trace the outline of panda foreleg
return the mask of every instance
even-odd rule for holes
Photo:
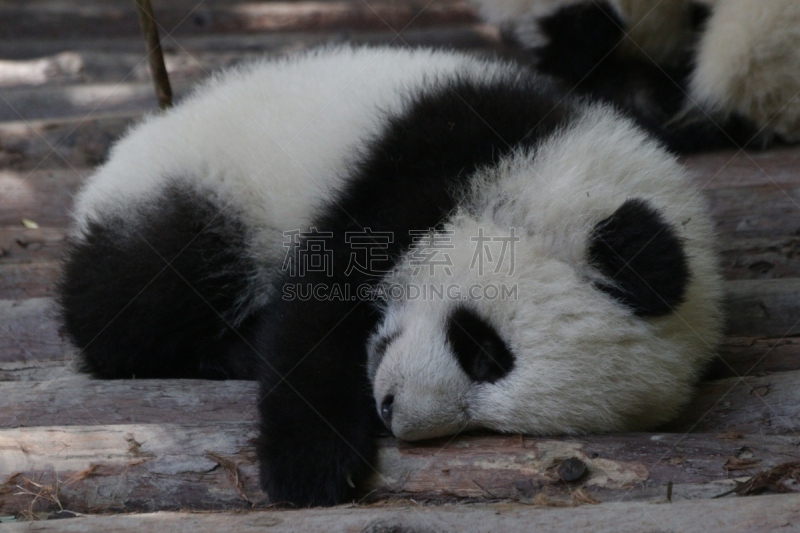
[[[296,505],[331,505],[352,499],[356,495],[355,487],[371,472],[375,449],[373,440],[379,427],[365,368],[366,359],[365,350],[367,336],[375,324],[374,310],[366,302],[338,301],[292,301],[276,304],[260,318],[262,332],[255,337],[255,346],[265,357],[261,370],[261,389],[258,403],[261,419],[258,452],[262,486],[274,503],[289,502]]]

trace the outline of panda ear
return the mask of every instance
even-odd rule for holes
[[[682,242],[674,228],[664,220],[657,210],[643,199],[628,199],[610,216],[596,224],[589,237],[588,254],[590,265],[600,271],[607,280],[595,283],[597,287],[633,310],[636,315],[644,317],[662,316],[669,313],[683,301],[690,276],[687,259]]]

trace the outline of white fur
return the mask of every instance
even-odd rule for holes
[[[402,284],[453,284],[463,287],[501,283],[518,286],[517,300],[470,300],[465,302],[496,327],[516,358],[515,369],[496,383],[472,383],[458,367],[444,334],[446,318],[459,301],[423,300],[389,304],[386,319],[375,336],[399,332],[375,372],[374,393],[378,405],[387,393],[395,396],[391,431],[398,437],[411,440],[439,436],[462,428],[485,427],[501,431],[540,434],[642,429],[670,419],[690,397],[693,380],[712,356],[722,323],[719,306],[721,283],[714,258],[712,232],[703,201],[687,181],[683,168],[640,132],[606,108],[595,108],[577,123],[547,141],[538,150],[518,153],[476,179],[471,208],[462,209],[444,229],[454,231],[450,255],[454,265],[452,276],[423,269],[415,274],[408,264],[399,267],[395,282]],[[593,227],[629,198],[643,198],[656,207],[683,239],[692,275],[685,302],[669,315],[645,321],[591,285],[590,280],[600,275],[587,264],[587,238]],[[485,235],[507,235],[510,227],[517,227],[522,240],[517,245],[513,276],[469,269],[475,244],[469,240],[483,228]]]
[[[344,46],[324,49],[279,60],[265,60],[227,71],[209,80],[180,105],[162,115],[152,115],[131,130],[112,150],[108,161],[91,176],[75,200],[75,239],[83,238],[88,222],[112,214],[126,218],[131,229],[168,182],[179,182],[201,189],[221,208],[240,214],[252,229],[250,247],[258,265],[271,266],[285,254],[283,231],[307,230],[315,212],[342,187],[349,161],[358,154],[365,141],[378,135],[386,115],[398,113],[406,105],[409,94],[458,74],[488,81],[498,76],[513,75],[518,71],[503,63],[486,61],[453,52]],[[275,269],[266,267],[257,285],[268,288]],[[253,305],[263,304],[269,293],[253,300]]]
[[[713,15],[699,44],[696,66],[690,84],[692,97],[709,109],[726,112],[737,112],[751,119],[760,127],[777,134],[785,140],[792,142],[800,141],[800,3],[796,0],[716,0],[713,4]]]

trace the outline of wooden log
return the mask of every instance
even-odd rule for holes
[[[721,234],[719,250],[726,279],[770,279],[800,277],[800,237],[794,236],[772,237],[749,239],[735,239]]]
[[[789,147],[760,152],[723,151],[692,155],[683,159],[684,163],[694,174],[698,183],[706,190],[744,186],[784,184],[798,183],[800,179],[800,150],[796,147]]]
[[[46,487],[71,509],[83,512],[196,508],[245,509],[250,507],[249,500],[265,504],[267,499],[258,488],[252,443],[254,432],[251,424],[211,424],[204,427],[161,425],[88,426],[68,428],[30,428],[0,431],[0,446],[4,459],[0,466],[0,510],[4,514],[13,513],[29,507],[33,498],[19,496],[20,488],[37,490],[32,482]],[[234,480],[237,475],[244,485],[240,490]],[[48,507],[54,503],[42,497],[42,505]]]
[[[41,85],[49,81],[68,82],[76,82],[82,79],[83,62],[81,56],[74,52],[62,52],[48,57],[41,57],[34,59],[17,61],[9,59],[0,59],[0,87],[9,87],[21,85]]]
[[[19,300],[39,297],[54,296],[55,290],[55,284],[60,274],[60,265],[56,262],[41,262],[28,264],[0,264],[0,298]]]
[[[368,501],[402,497],[438,502],[458,500],[474,501],[504,499],[529,501],[541,492],[552,498],[566,498],[580,486],[589,496],[603,501],[664,499],[668,482],[673,482],[673,500],[720,495],[736,485],[731,477],[751,476],[762,470],[796,460],[796,437],[750,435],[735,439],[725,435],[623,434],[576,438],[544,439],[515,436],[463,437],[413,444],[399,443],[391,439],[380,440],[375,473],[367,482],[364,493]],[[246,509],[268,505],[267,497],[259,489],[254,453],[255,426],[251,424],[215,424],[201,426],[168,424],[23,428],[0,430],[0,446],[5,460],[0,464],[0,513],[57,510],[56,499],[65,508],[75,512],[172,510],[177,509]],[[573,457],[586,464],[587,474],[568,488],[555,471],[559,464]]]
[[[690,405],[677,421],[669,424],[665,429],[676,432],[692,431],[696,433],[715,432],[734,434],[797,435],[800,425],[800,372],[792,371],[763,376],[749,376],[741,378],[730,378],[702,384]]]
[[[463,0],[435,0],[431,2],[413,1],[399,3],[388,0],[373,0],[368,3],[355,0],[256,2],[239,0],[230,2],[160,2],[155,5],[155,15],[165,34],[184,35],[204,35],[226,33],[279,31],[317,31],[347,28],[351,30],[388,29],[400,31],[410,24],[420,27],[467,23],[475,19],[474,9]],[[0,40],[11,40],[18,38],[74,38],[131,36],[139,33],[135,10],[130,3],[96,1],[76,9],[60,3],[34,2],[0,4]]]
[[[420,28],[413,25],[402,32],[402,41],[398,40],[396,33],[383,27],[375,31],[353,31],[344,27],[330,32],[279,32],[215,34],[165,39],[162,45],[166,55],[168,70],[173,78],[187,77],[181,74],[188,67],[188,77],[196,78],[191,69],[191,64],[210,67],[227,63],[228,59],[243,58],[251,55],[280,54],[298,51],[325,44],[347,43],[366,44],[395,44],[415,46],[448,46],[479,51],[501,47],[499,32],[494,26],[473,23]],[[39,37],[23,38],[19,36],[3,43],[3,58],[18,61],[34,61],[46,56],[54,56],[66,50],[80,55],[83,65],[80,79],[91,82],[112,81],[147,81],[146,65],[142,65],[141,40],[138,35],[130,37],[94,38],[85,35],[80,39],[43,39]],[[169,71],[171,56],[174,70]],[[224,56],[222,61],[215,59],[216,55]]]
[[[51,119],[0,123],[0,169],[20,171],[81,168],[92,167],[104,162],[112,145],[132,123],[141,117],[140,111],[132,114],[112,114],[102,117],[92,114],[94,118],[84,117],[76,119]]]
[[[152,83],[147,77],[140,81],[130,81],[128,75],[123,75],[118,64],[115,68],[122,80],[104,76],[99,77],[107,81],[63,86],[55,85],[13,87],[4,89],[4,98],[0,103],[0,122],[21,121],[52,121],[58,119],[72,119],[76,122],[112,114],[136,115],[157,109],[157,102],[151,87]],[[179,101],[197,81],[208,76],[213,70],[251,58],[256,54],[215,54],[197,59],[180,48],[177,57],[167,54],[168,66],[182,70],[182,76],[173,77],[175,98]],[[394,39],[394,45],[430,46],[437,42],[444,44],[444,36],[427,33],[423,35],[417,34],[415,42],[396,40],[396,34],[384,32],[378,35],[362,38],[361,42],[388,43]],[[471,28],[465,37],[461,37],[463,48],[475,47],[486,40]],[[138,62],[132,69],[134,73],[131,79],[141,79],[144,75]],[[339,42],[343,40],[340,36],[330,36],[325,42]],[[311,47],[307,44],[290,50]]]
[[[21,381],[29,382],[58,380],[63,381],[69,379],[89,380],[90,378],[84,374],[79,373],[75,368],[75,359],[71,360],[29,361],[14,361],[10,362],[4,361],[0,361],[0,382]]]
[[[218,35],[206,37],[182,38],[179,42],[171,39],[163,43],[166,67],[171,80],[184,82],[198,80],[219,69],[266,55],[278,56],[320,46],[347,42],[357,44],[372,44],[419,47],[445,47],[487,53],[494,51],[503,52],[497,33],[492,27],[476,24],[410,30],[403,32],[401,41],[395,32],[387,31],[348,33],[344,31],[328,33],[273,33],[250,35]],[[65,42],[48,40],[27,41],[18,39],[11,43],[4,43],[3,54],[17,59],[0,59],[0,87],[10,88],[24,86],[59,86],[64,84],[117,82],[148,82],[150,78],[148,66],[143,60],[141,39],[87,40]]]
[[[76,379],[74,362],[59,362],[60,367],[42,364],[41,381],[16,381],[3,383],[3,394],[0,398],[0,428],[46,426],[60,426],[169,423],[194,423],[211,427],[223,423],[249,424],[256,419],[257,383],[253,381],[153,380],[112,380]],[[35,365],[27,362],[29,369]]]
[[[64,227],[70,224],[69,209],[72,203],[72,199],[80,184],[91,171],[86,169],[69,169],[24,171],[20,172],[0,170],[0,197],[3,201],[0,211],[0,226],[5,227],[12,226],[21,227],[21,219],[26,218],[35,222],[40,226]]]
[[[20,301],[10,300],[0,300],[0,361],[46,361],[70,359],[75,356],[75,350],[61,333],[61,328],[56,305],[50,298],[35,298]]]
[[[719,348],[718,352],[721,362],[715,366],[710,375],[716,379],[739,376],[782,372],[800,369],[800,340],[796,337],[764,338],[740,337],[728,337]]]
[[[683,501],[670,504],[629,502],[583,506],[575,508],[552,508],[520,504],[498,503],[486,505],[430,507],[411,504],[364,507],[342,507],[329,509],[279,510],[232,513],[220,512],[210,513],[168,512],[105,516],[83,516],[69,520],[6,524],[8,533],[35,531],[69,533],[101,532],[106,533],[138,533],[142,531],[157,531],[161,533],[175,533],[189,530],[259,532],[266,530],[275,533],[297,533],[311,531],[366,533],[395,532],[417,533],[479,531],[527,532],[532,531],[546,533],[611,531],[617,532],[666,531],[696,532],[719,531],[769,531],[790,528],[800,523],[800,498],[794,494],[696,501]]]
[[[72,85],[61,87],[28,87],[4,89],[4,97],[0,104],[0,121],[24,121],[71,117],[79,119],[114,113],[124,113],[129,114],[157,110],[158,106],[151,83],[140,82],[136,83],[107,83]],[[187,93],[190,83],[176,83],[174,90],[177,99]]]
[[[5,374],[10,379],[3,384],[3,394],[0,398],[0,428],[15,427],[169,423],[215,424],[229,422],[249,422],[256,419],[257,383],[249,381],[158,380],[92,380],[76,372],[74,360],[54,362],[30,362],[0,365],[0,380]],[[765,435],[794,435],[800,428],[800,371],[792,371],[771,375],[724,379],[700,384],[696,395],[679,418],[663,428],[673,432],[751,433]]]
[[[737,336],[748,337],[765,336],[782,337],[800,334],[800,279],[776,280],[740,280],[726,282],[726,310],[729,334]]]
[[[712,215],[718,232],[732,238],[773,238],[787,236],[795,236],[800,229],[800,185],[796,184],[781,185],[769,184],[705,190],[704,194],[709,201]]]
[[[0,270],[3,265],[52,262],[62,258],[66,239],[66,228],[41,227],[33,229],[20,225],[14,226],[0,227]]]

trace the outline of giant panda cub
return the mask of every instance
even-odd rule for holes
[[[761,148],[776,142],[800,142],[800,2],[793,0],[474,0],[486,20],[499,24],[511,40],[529,50],[538,69],[565,81],[570,89],[607,100],[629,112],[676,151],[687,152],[730,146]]]
[[[425,439],[479,428],[542,435],[644,429],[668,420],[684,405],[720,334],[720,282],[709,219],[703,201],[673,157],[630,120],[608,106],[574,99],[523,67],[445,51],[341,47],[249,64],[213,77],[178,106],[131,129],[76,197],[70,247],[59,288],[64,322],[86,372],[100,378],[169,378],[259,379],[261,483],[272,501],[325,506],[353,498],[358,484],[373,472],[374,438],[384,428],[402,440]]]

